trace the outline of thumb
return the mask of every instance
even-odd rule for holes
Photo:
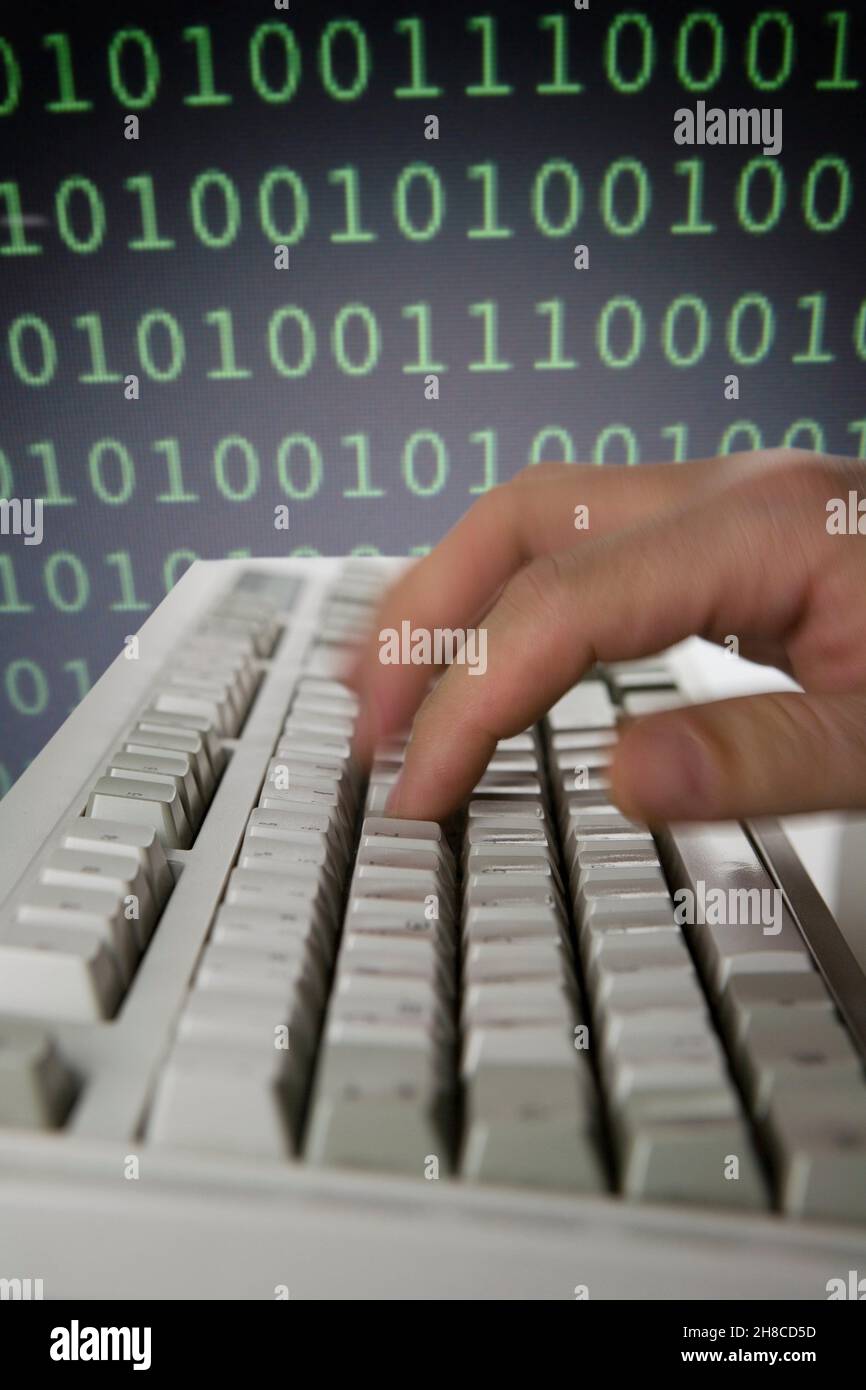
[[[738,819],[755,816],[866,807],[866,695],[811,695],[780,693],[721,701],[646,717],[627,726],[618,743],[611,770],[612,798],[626,815],[645,822]]]

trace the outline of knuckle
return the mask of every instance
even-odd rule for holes
[[[564,588],[569,575],[568,556],[553,554],[539,557],[528,564],[510,580],[503,591],[500,601],[509,613],[518,618],[539,623],[551,622],[558,623],[562,617]]]

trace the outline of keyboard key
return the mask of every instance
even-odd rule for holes
[[[139,724],[133,728],[124,744],[124,751],[145,754],[153,750],[185,755],[189,760],[198,790],[202,808],[206,808],[213,794],[215,784],[212,769],[201,737],[193,731],[171,731],[169,726],[159,731],[150,730]]]
[[[167,777],[172,779],[177,786],[187,818],[193,830],[197,830],[204,813],[204,805],[191,761],[186,755],[173,753],[169,750],[152,749],[142,752],[136,752],[125,745],[123,749],[118,750],[111,756],[110,775],[114,775],[113,768],[124,774],[136,773],[159,778]]]
[[[88,800],[86,814],[95,818],[128,822],[154,830],[164,847],[188,848],[191,841],[191,832],[176,786],[169,782],[105,776],[98,780]]]
[[[63,829],[60,846],[65,849],[88,852],[94,849],[101,853],[135,857],[147,875],[158,910],[161,909],[172,890],[174,882],[162,845],[155,831],[146,827],[120,821],[103,820],[93,817],[79,817],[69,821]]]
[[[575,729],[609,729],[616,723],[616,711],[605,684],[601,681],[585,680],[576,686],[553,706],[546,717],[553,732]]]
[[[124,916],[133,923],[139,949],[143,951],[156,924],[158,913],[150,882],[136,854],[101,853],[95,849],[88,851],[61,849],[53,852],[41,871],[40,881],[48,886],[78,888],[94,888],[123,900]]]
[[[75,1095],[76,1085],[73,1073],[65,1065],[49,1033],[40,1024],[21,1019],[0,1018],[0,1125],[36,1129],[51,1129],[63,1123]]]
[[[123,897],[118,893],[90,888],[78,883],[72,886],[39,886],[29,889],[16,911],[16,920],[22,926],[90,933],[99,938],[112,953],[124,986],[129,983],[138,961],[140,949],[133,921],[126,917]]]
[[[0,1009],[9,1012],[83,1022],[92,1022],[114,1015],[123,993],[123,986],[116,954],[96,932],[71,927],[27,925],[6,926],[0,939]]]
[[[203,715],[188,713],[181,717],[150,706],[139,715],[136,727],[157,733],[168,732],[180,735],[191,733],[199,737],[203,746],[203,758],[201,753],[195,754],[202,782],[202,792],[207,800],[208,796],[204,784],[210,781],[211,787],[210,796],[225,767],[226,755],[212,721]]]
[[[621,1148],[620,1157],[623,1191],[627,1197],[640,1200],[742,1207],[749,1209],[766,1207],[768,1200],[766,1186],[745,1121],[738,1118],[699,1118],[655,1120],[625,1111],[621,1123]]]
[[[759,1116],[765,1111],[775,1088],[781,1081],[813,1088],[848,1080],[866,1085],[861,1061],[847,1032],[832,1014],[813,1010],[795,1012],[788,1009],[777,1009],[767,1016],[752,1020],[741,1036],[739,1047],[741,1073],[752,1113]]]
[[[592,1126],[582,1124],[574,1109],[547,1107],[539,1100],[529,1100],[510,1113],[472,1121],[466,1138],[462,1170],[465,1177],[470,1180],[553,1190],[593,1193],[606,1191],[607,1182],[598,1139]]]
[[[866,1090],[862,1078],[848,1079],[805,1089],[794,1080],[778,1084],[770,1099],[765,1129],[779,1174],[780,1201],[784,1211],[792,1215],[842,1221],[866,1220]]]
[[[148,1140],[155,1145],[230,1154],[251,1158],[285,1160],[293,1149],[292,1119],[297,1103],[297,1084],[290,1066],[290,1053],[263,1044],[194,1039],[184,1039],[176,1044],[161,1077],[149,1118]]]

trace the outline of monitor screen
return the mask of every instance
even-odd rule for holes
[[[61,5],[9,0],[0,19],[0,623],[0,791],[7,789],[195,557],[424,553],[484,491],[545,459],[623,468],[785,444],[863,457],[866,452],[866,266],[862,191],[866,15],[854,4],[643,3],[457,4],[347,0],[340,4],[204,2]]]

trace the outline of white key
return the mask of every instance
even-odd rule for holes
[[[115,751],[110,760],[109,775],[160,780],[167,777],[176,785],[191,829],[197,830],[203,815],[203,806],[201,796],[189,758],[167,752],[157,753],[155,749],[141,754],[126,748]]]
[[[599,934],[595,939],[596,943],[587,965],[587,975],[590,987],[608,971],[617,971],[638,973],[648,968],[658,969],[691,967],[691,958],[681,932],[676,928],[663,928],[656,932],[642,932],[627,929],[618,933]]]
[[[516,847],[508,844],[474,844],[470,842],[467,847],[466,864],[469,872],[482,872],[487,869],[502,868],[507,871],[540,869],[542,872],[553,873],[549,847],[545,842]]]
[[[177,1043],[161,1077],[150,1115],[148,1137],[151,1143],[176,1148],[218,1152],[258,1158],[285,1160],[291,1152],[291,1072],[287,1072],[286,1053],[267,1046],[237,1044],[230,1046],[211,1038]]]
[[[386,1026],[397,1026],[423,1031],[429,1042],[431,1049],[440,1045],[443,1040],[453,1038],[453,1025],[432,991],[427,991],[427,996],[423,1001],[404,995],[399,987],[373,997],[364,998],[360,995],[340,989],[334,992],[329,1008],[329,1017],[332,1023],[341,1022],[373,1027]],[[345,986],[345,980],[340,983]]]
[[[63,849],[86,851],[96,850],[101,853],[125,856],[134,855],[147,875],[159,910],[173,889],[173,880],[162,845],[155,831],[144,826],[89,817],[76,817],[64,826],[60,842]]]
[[[426,1093],[431,1088],[436,1072],[436,1055],[429,1036],[424,1030],[396,1024],[367,1025],[333,1020],[327,1024],[320,1057],[317,1095],[331,1094],[350,1084],[369,1089],[388,1090],[402,1086],[417,1087]]]
[[[176,787],[168,781],[158,782],[106,776],[97,781],[88,800],[86,815],[99,819],[128,822],[152,828],[165,847],[187,848],[191,841],[189,826]]]
[[[21,926],[46,927],[94,933],[113,951],[123,984],[128,984],[137,965],[140,949],[133,921],[126,918],[123,899],[119,894],[76,886],[34,886],[16,909],[16,919]]]
[[[148,789],[154,785],[166,787],[174,793],[170,803],[171,814],[181,840],[182,847],[187,847],[191,844],[194,832],[199,827],[190,820],[187,809],[188,803],[179,778],[154,771],[146,771],[138,769],[131,765],[134,755],[126,755],[118,760],[127,764],[127,766],[116,766],[113,761],[106,769],[106,778],[117,780],[129,785],[141,784]]]
[[[148,878],[137,856],[131,853],[126,855],[100,853],[96,848],[88,852],[64,849],[54,851],[41,870],[40,881],[46,885],[76,888],[94,888],[123,900],[125,913],[134,913],[130,917],[140,950],[144,949],[155,927],[158,914]]]
[[[464,842],[473,848],[477,846],[501,847],[505,852],[531,845],[542,846],[549,853],[550,845],[549,838],[542,823],[535,821],[528,825],[505,828],[497,827],[495,822],[480,819],[471,823]]]
[[[694,1090],[723,1089],[727,1083],[725,1064],[721,1054],[673,1058],[613,1059],[606,1074],[609,1103],[615,1108],[637,1095],[649,1092],[673,1091],[678,1094]]]
[[[273,907],[243,906],[225,904],[219,908],[214,923],[213,940],[255,947],[259,942],[275,938],[306,943],[313,940],[320,927],[321,913],[306,902],[295,902],[289,907]]]
[[[810,972],[814,969],[811,958],[798,932],[790,921],[786,921],[779,936],[765,935],[760,926],[719,926],[706,924],[685,928],[698,957],[706,965],[709,989],[715,994],[721,994],[729,980],[737,973],[790,972]]]
[[[428,1171],[431,1156],[439,1160],[439,1170],[444,1177],[448,1170],[447,1144],[437,1122],[435,1099],[420,1089],[406,1084],[386,1090],[372,1091],[362,1084],[346,1086],[342,1092],[319,1095],[313,1108],[306,1149],[307,1160],[311,1163],[354,1167],[409,1174],[420,1178]]]
[[[638,872],[662,872],[654,843],[648,835],[644,839],[607,844],[603,835],[573,844],[570,867],[578,883],[582,883],[591,870],[599,877],[616,874],[620,869]]]
[[[602,1027],[602,1042],[604,1046],[615,1049],[636,1039],[651,1040],[659,1037],[704,1035],[711,1027],[709,1015],[704,1002],[670,1005],[629,1004],[624,1002],[606,1009]]]
[[[464,1064],[466,1124],[483,1119],[489,1120],[514,1114],[523,1105],[537,1103],[549,1111],[561,1110],[571,1119],[591,1119],[597,1111],[595,1086],[590,1069],[564,1038],[557,1041],[561,1051],[555,1059],[533,1062],[522,1055],[509,1059],[493,1056],[480,1058],[472,1065]],[[496,1030],[519,1040],[533,1030],[529,1027],[518,1031]],[[470,1047],[477,1034],[473,1031],[469,1036]]]
[[[352,883],[352,893],[354,897],[379,896],[383,891],[408,892],[417,893],[422,896],[435,895],[440,891],[440,877],[438,869],[407,867],[394,868],[386,866],[364,863],[357,866]]]
[[[505,983],[521,981],[547,980],[556,982],[572,978],[572,968],[568,952],[559,938],[540,937],[523,939],[501,943],[495,940],[478,942],[468,947],[463,964],[464,979],[468,984]]]
[[[266,808],[260,807],[253,810],[248,821],[247,835],[251,837],[262,837],[291,842],[295,833],[317,833],[327,837],[328,841],[337,846],[346,847],[346,830],[341,817],[336,811],[329,809],[320,810],[301,806],[289,807],[282,805]]]
[[[577,1114],[558,1107],[547,1108],[540,1100],[529,1100],[513,1114],[474,1121],[469,1127],[465,1143],[462,1172],[470,1180],[528,1186],[539,1189],[562,1190],[590,1193],[605,1191],[607,1183],[599,1141],[588,1121],[582,1121]]]
[[[204,751],[211,774],[211,796],[213,792],[213,785],[225,768],[226,756],[212,720],[201,714],[188,713],[181,717],[153,707],[149,707],[138,716],[137,727],[155,732],[194,733],[200,737],[204,746]],[[204,779],[207,780],[206,769],[200,765],[200,770]],[[202,784],[203,795],[208,796]]]
[[[793,973],[778,972],[750,974],[742,973],[730,976],[722,1001],[721,1013],[725,1030],[733,1039],[735,1044],[742,1040],[752,1021],[776,1017],[779,1009],[790,1009],[799,1018],[802,1010],[833,1014],[833,1003],[823,979],[817,971],[798,971]]]
[[[243,717],[255,690],[256,679],[250,663],[235,651],[222,646],[206,636],[200,636],[191,640],[180,655],[173,659],[172,679],[184,678],[188,674],[226,687],[233,706]]]
[[[414,925],[422,921],[433,927],[450,927],[453,917],[449,895],[444,891],[427,892],[408,885],[391,885],[386,882],[371,883],[361,892],[353,880],[349,904],[349,916],[353,925],[359,930],[379,919],[384,923]]]
[[[831,1013],[778,1009],[766,1017],[752,1021],[741,1037],[739,1055],[745,1090],[754,1113],[761,1114],[765,1111],[776,1086],[782,1082],[797,1082],[805,1088],[820,1088],[843,1081],[859,1082],[866,1087],[862,1064],[847,1031]]]
[[[850,1222],[866,1220],[866,1088],[861,1078],[807,1090],[797,1083],[782,1082],[773,1090],[765,1128],[779,1173],[780,1198],[783,1209],[793,1215]]]
[[[121,998],[123,988],[115,953],[97,933],[73,928],[28,925],[8,926],[0,939],[0,1009],[10,1012],[90,1023],[113,1015]]]
[[[543,792],[542,784],[537,775],[506,773],[499,773],[488,770],[476,784],[473,795],[483,798],[506,798],[541,797]]]
[[[0,1019],[0,1127],[13,1126],[17,1128],[50,1129],[62,1123],[73,1099],[76,1087],[72,1072],[66,1067],[49,1033],[38,1023],[22,1019]]]
[[[243,685],[234,669],[223,662],[212,662],[202,655],[197,659],[183,656],[173,662],[169,675],[162,678],[172,687],[180,687],[185,691],[202,692],[209,698],[215,698],[226,711],[226,732],[232,731],[236,732],[245,717],[248,701]]]
[[[279,1003],[292,995],[298,987],[302,986],[311,1004],[315,997],[315,976],[310,966],[310,953],[304,941],[296,940],[270,945],[261,942],[241,946],[214,941],[208,945],[201,958],[195,981],[195,991],[235,991],[260,997],[263,1002],[273,999]]]
[[[573,729],[605,729],[613,727],[616,721],[616,711],[605,684],[596,680],[585,680],[576,686],[553,706],[546,717],[553,732]]]
[[[403,868],[431,872],[442,877],[449,886],[454,884],[454,872],[450,857],[446,859],[440,847],[430,842],[416,841],[414,848],[411,842],[397,839],[389,841],[384,836],[366,837],[367,843],[362,840],[356,859],[356,866],[387,870]]]
[[[467,945],[485,941],[537,937],[557,939],[561,926],[561,920],[555,906],[547,903],[526,905],[518,903],[471,906],[466,914],[463,929]]]
[[[200,716],[211,722],[221,737],[232,738],[237,733],[238,721],[237,716],[224,692],[217,687],[197,687],[170,682],[154,692],[154,701],[157,709],[178,716]]]
[[[491,983],[470,985],[464,994],[462,1010],[463,1027],[488,1027],[531,1024],[538,1025],[547,1022],[561,1022],[564,1028],[576,1015],[575,999],[572,992],[561,982],[534,982],[522,981],[517,984],[503,984]]]
[[[245,869],[263,869],[275,872],[288,872],[317,878],[324,873],[333,879],[335,874],[333,850],[321,836],[311,836],[305,839],[299,836],[294,842],[273,840],[247,836],[242,844],[238,859],[238,867]]]
[[[326,739],[351,740],[356,722],[352,715],[340,715],[320,713],[319,716],[300,712],[293,706],[292,712],[283,726],[286,733],[296,731],[304,737],[308,734]]]
[[[580,749],[607,749],[608,756],[612,758],[612,750],[618,739],[617,728],[600,728],[577,730],[568,730],[552,733],[550,741],[555,753]]]
[[[367,843],[368,838],[383,836],[389,839],[407,839],[413,842],[421,840],[439,844],[443,840],[441,826],[435,822],[415,821],[384,817],[366,817],[361,826],[362,842]]]
[[[495,822],[497,827],[504,829],[510,826],[525,826],[545,819],[544,807],[540,800],[524,798],[514,798],[503,802],[484,797],[469,801],[468,814],[471,829],[472,823],[479,820]]]
[[[299,702],[304,699],[308,699],[315,703],[318,699],[331,700],[347,707],[357,713],[360,707],[359,697],[345,685],[335,680],[330,680],[305,676],[298,682],[296,698]]]
[[[386,937],[369,933],[358,933],[348,928],[343,936],[340,951],[341,968],[353,975],[372,971],[383,976],[426,980],[431,986],[442,971],[437,943],[430,937],[415,933]]]
[[[577,837],[584,837],[594,834],[610,834],[615,831],[646,833],[646,827],[622,815],[616,806],[609,804],[602,804],[588,806],[576,799],[568,798],[568,822],[570,831]]]
[[[658,689],[660,690],[626,692],[623,698],[623,705],[627,714],[633,717],[641,717],[651,714],[684,706],[687,702],[679,692],[674,689]]]
[[[640,862],[614,862],[604,861],[579,864],[579,881],[583,895],[588,898],[617,892],[626,893],[658,893],[670,898],[665,878],[659,865]]]
[[[278,790],[273,786],[265,784],[260,801],[260,806],[266,809],[288,809],[305,807],[311,810],[334,810],[340,817],[344,816],[344,799],[331,783],[317,781],[303,786],[300,778],[291,778],[287,788]]]
[[[580,929],[591,931],[604,924],[656,926],[674,926],[674,910],[669,895],[665,891],[654,893],[612,893],[599,892],[598,896],[588,897],[582,895],[578,898],[577,913]]]
[[[268,909],[284,910],[297,909],[303,905],[310,909],[316,907],[324,914],[332,910],[333,896],[329,886],[318,877],[303,878],[298,875],[280,874],[259,870],[234,869],[229,877],[225,898],[227,904],[242,907],[262,907]]]
[[[636,971],[611,969],[609,965],[597,974],[592,994],[594,1006],[605,1009],[626,1006],[640,1007],[648,1009],[666,1007],[699,1005],[704,997],[696,972],[690,961],[678,966],[668,965]]]
[[[304,966],[296,961],[290,971],[283,966],[283,989],[263,989],[261,980],[249,975],[232,984],[231,977],[209,978],[200,971],[180,1021],[179,1036],[186,1039],[255,1043],[263,1056],[284,1046],[294,1060],[306,1062],[314,1041],[318,1010],[316,998],[304,987]]]
[[[144,753],[157,749],[183,754],[189,758],[199,791],[203,806],[207,805],[212,797],[215,785],[213,773],[204,743],[200,735],[192,731],[177,730],[173,733],[169,725],[159,731],[150,730],[139,724],[130,733],[124,744],[126,751]]]
[[[623,926],[609,923],[607,926],[582,933],[579,940],[580,952],[585,971],[589,974],[595,957],[608,948],[606,943],[611,942],[611,949],[628,951],[635,946],[646,957],[653,949],[676,943],[686,951],[680,928],[669,926]]]
[[[751,1138],[744,1120],[733,1117],[726,1119],[671,1121],[627,1120],[622,1137],[621,1170],[624,1192],[629,1198],[743,1207],[753,1209],[767,1206],[767,1195],[764,1180],[752,1147]],[[732,1171],[731,1156],[739,1159],[739,1174],[736,1179],[725,1176]]]

